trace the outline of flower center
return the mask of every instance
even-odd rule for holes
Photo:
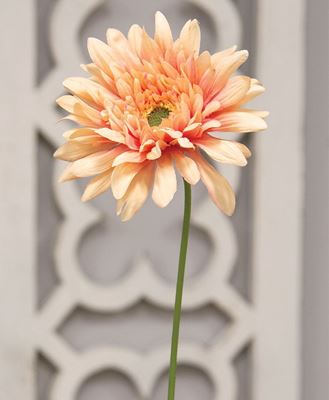
[[[170,111],[168,108],[161,106],[157,106],[147,115],[147,119],[150,127],[157,126],[159,126],[161,123],[163,118],[168,118]]]

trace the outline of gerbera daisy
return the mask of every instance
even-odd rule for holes
[[[254,132],[267,128],[263,118],[268,113],[244,108],[245,103],[264,91],[263,86],[256,80],[246,76],[231,76],[247,60],[248,54],[247,50],[237,51],[235,47],[211,55],[207,50],[200,54],[200,30],[197,20],[189,20],[183,28],[178,39],[174,41],[167,19],[158,11],[155,17],[155,34],[153,39],[138,25],[131,26],[127,38],[117,29],[107,29],[107,44],[95,38],[88,39],[88,48],[92,63],[81,66],[92,76],[88,78],[77,77],[66,79],[63,86],[73,94],[60,97],[56,102],[70,114],[66,118],[74,121],[81,126],[64,133],[67,142],[56,151],[54,157],[71,162],[61,177],[61,181],[93,176],[82,197],[83,201],[89,200],[111,188],[117,203],[117,213],[123,221],[128,220],[141,208],[151,190],[154,203],[164,208],[172,200],[177,188],[176,171],[190,184],[195,185],[201,178],[214,202],[224,213],[231,215],[235,207],[235,196],[228,182],[204,157],[204,153],[216,161],[244,167],[251,152],[246,146],[236,141],[220,139],[214,136],[214,132]]]

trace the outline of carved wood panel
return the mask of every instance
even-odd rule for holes
[[[40,2],[26,1],[23,5],[17,0],[5,5],[4,27],[16,18],[21,24],[7,33],[13,38],[12,47],[6,45],[5,51],[16,66],[5,66],[5,72],[11,77],[5,85],[8,102],[4,108],[5,128],[19,139],[10,136],[1,148],[1,182],[11,182],[1,202],[1,212],[4,217],[0,232],[5,248],[0,260],[5,266],[0,272],[0,320],[5,327],[0,337],[0,367],[7,370],[0,379],[0,398],[35,400],[72,400],[82,398],[81,389],[91,377],[107,370],[117,371],[131,383],[135,398],[151,399],[168,367],[170,346],[169,335],[143,351],[126,344],[112,343],[108,340],[78,347],[70,339],[70,325],[80,309],[86,314],[85,330],[93,323],[92,315],[113,316],[122,314],[145,303],[152,307],[154,313],[170,315],[174,298],[174,282],[161,275],[155,254],[175,248],[178,243],[169,243],[171,233],[180,228],[180,198],[161,220],[159,211],[147,210],[132,228],[117,223],[111,213],[110,197],[91,204],[80,203],[80,189],[76,184],[57,185],[57,179],[64,165],[51,162],[49,177],[43,156],[36,162],[40,148],[39,140],[48,151],[60,145],[63,126],[57,124],[60,114],[53,101],[62,94],[61,81],[69,75],[79,74],[78,65],[84,59],[82,38],[93,29],[92,21],[115,23],[115,13],[107,21],[106,12],[117,9],[123,14],[129,4],[101,0],[58,0],[49,4],[48,28],[49,66],[42,71],[35,64],[38,59],[35,27],[40,25]],[[213,400],[275,400],[297,400],[299,384],[298,337],[298,305],[299,281],[301,185],[301,139],[298,134],[301,109],[302,75],[297,73],[291,80],[289,93],[279,101],[278,82],[284,66],[272,56],[290,60],[292,69],[302,58],[301,22],[303,14],[302,0],[292,1],[296,11],[296,22],[282,21],[283,32],[289,31],[291,43],[286,44],[285,37],[274,29],[274,15],[280,16],[281,2],[259,1],[259,12],[252,17],[242,2],[227,0],[195,0],[183,2],[160,2],[168,16],[181,13],[182,18],[193,13],[201,16],[208,45],[217,48],[248,45],[254,49],[255,55],[248,68],[262,78],[269,92],[267,99],[272,114],[271,129],[265,139],[255,138],[255,160],[246,172],[237,168],[222,167],[243,203],[233,220],[223,216],[197,188],[192,219],[192,240],[204,242],[205,249],[192,250],[191,263],[199,250],[207,255],[198,271],[187,281],[183,304],[184,313],[196,321],[212,307],[212,314],[220,327],[211,338],[182,337],[179,358],[180,364],[206,375]],[[130,265],[114,279],[102,283],[102,274],[95,280],[97,253],[88,257],[85,248],[90,232],[101,227],[114,230],[119,250],[130,254]],[[278,184],[289,165],[290,179],[297,178],[296,187],[285,187],[287,202],[295,204],[287,216],[284,202],[272,198],[277,195],[273,185]],[[46,378],[42,370],[38,381],[37,354],[42,354],[44,369],[54,368],[49,385],[40,392]],[[146,2],[131,23],[141,20],[158,7]],[[142,227],[155,233],[154,247],[150,237],[140,239],[138,249],[133,244]],[[285,141],[286,148],[280,154],[280,164],[272,155],[272,148],[278,149],[285,133],[290,136]],[[172,230],[167,233],[155,228],[157,217],[160,224],[169,218]],[[170,255],[164,264],[175,277],[175,255]],[[42,238],[37,219],[43,219],[51,235]],[[52,202],[58,216],[51,220],[44,205]],[[42,274],[55,275],[52,284],[43,286]],[[248,349],[250,363],[236,363]],[[284,233],[279,230],[284,217],[290,222]],[[115,257],[107,253],[110,268],[114,268]],[[289,114],[286,107],[292,100],[296,101]],[[291,148],[297,149],[294,157],[288,157]],[[46,189],[36,191],[43,181]],[[36,258],[37,250],[47,256]],[[283,129],[279,123],[282,119],[287,123]],[[255,1],[248,1],[249,7],[255,7]],[[211,329],[207,323],[202,330]],[[19,16],[15,11],[19,4]]]

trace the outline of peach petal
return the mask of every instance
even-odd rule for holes
[[[252,100],[259,95],[263,93],[264,93],[265,89],[256,79],[251,79],[251,85],[248,91],[244,97],[241,101],[240,104],[244,104]]]
[[[242,151],[237,142],[225,140],[218,139],[210,137],[206,137],[195,141],[195,144],[201,149],[207,153],[213,159],[222,163],[231,164],[240,166],[244,166],[248,163]]]
[[[154,40],[149,37],[144,28],[142,31],[142,45],[140,55],[146,62],[150,61],[153,65],[156,60],[162,56],[160,47],[158,45]]]
[[[73,162],[72,165],[72,173],[78,177],[86,177],[102,173],[111,168],[112,167],[112,163],[115,158],[119,154],[123,151],[123,147],[118,146],[113,149],[99,152],[95,153]]]
[[[179,43],[183,46],[186,55],[193,54],[193,53],[197,55],[199,54],[200,48],[200,42],[201,38],[200,29],[198,21],[195,19],[187,22],[182,29],[180,35],[179,39]]]
[[[55,158],[67,161],[75,161],[98,151],[104,150],[104,145],[101,143],[92,146],[71,141],[66,143],[57,149],[54,155]]]
[[[118,30],[113,28],[109,28],[106,32],[106,38],[109,46],[119,47],[122,46],[126,47],[127,43],[127,40],[123,33]]]
[[[265,121],[260,117],[251,113],[242,111],[234,111],[230,112],[227,112],[219,115],[219,119],[221,123],[220,131],[226,131],[237,132],[242,133],[255,132],[266,129],[267,125]]]
[[[249,148],[243,144],[238,142],[235,142],[237,146],[238,146],[245,157],[247,158],[251,157],[251,153],[252,154]]]
[[[146,158],[149,160],[155,160],[160,158],[162,154],[161,146],[160,145],[159,141],[157,141],[151,150],[147,153]]]
[[[235,53],[237,49],[237,45],[234,45],[234,46],[216,53],[211,56],[211,59],[212,61],[215,65],[221,62],[226,57],[231,55]]]
[[[246,95],[250,87],[250,78],[245,76],[237,76],[229,79],[227,83],[216,98],[216,100],[220,102],[222,109],[227,108],[236,104],[240,102]]]
[[[172,143],[173,144],[177,144],[182,148],[190,149],[194,149],[195,147],[191,141],[186,137],[182,137],[182,138],[175,139]]]
[[[146,151],[150,151],[155,145],[155,143],[154,139],[147,139],[140,147],[139,151],[142,152]]]
[[[143,32],[142,28],[138,25],[135,24],[130,27],[128,34],[128,40],[132,48],[136,53],[139,57],[141,54],[143,36]]]
[[[154,38],[155,40],[159,45],[163,51],[169,48],[173,45],[173,39],[171,29],[168,22],[166,18],[161,12],[157,11],[155,15],[155,33]]]
[[[112,183],[111,187],[112,187],[113,196],[117,199],[121,199],[125,194],[130,184],[134,178],[145,165],[142,163],[125,163],[115,167],[113,172],[112,179]]]
[[[113,162],[113,167],[119,166],[120,164],[127,163],[139,163],[144,162],[146,158],[144,153],[141,153],[137,151],[128,150],[128,151],[123,152],[116,157]]]
[[[68,140],[83,136],[89,136],[95,133],[93,129],[85,128],[74,128],[76,129],[71,129],[65,132],[64,131],[63,137]]]
[[[200,122],[195,122],[197,123],[193,123],[189,125],[185,128],[184,128],[183,132],[185,133],[193,131],[198,128],[202,125]]]
[[[106,128],[101,128],[94,131],[103,137],[108,139],[114,142],[121,143],[125,143],[125,138],[123,134],[121,132]]]
[[[109,148],[113,147],[116,144],[112,142],[101,136],[96,133],[93,134],[88,136],[87,135],[75,137],[68,140],[68,142],[83,145],[87,145],[92,148],[96,151],[98,151],[97,148],[99,145],[103,149]]]
[[[176,176],[171,157],[167,155],[164,155],[156,161],[156,169],[155,174],[154,185],[152,195],[154,202],[160,207],[164,207],[168,205],[172,199],[177,189],[177,185]]]
[[[247,50],[242,50],[236,51],[237,47],[238,46],[234,46],[232,47],[224,50],[220,52],[215,55],[212,56],[212,59],[214,66],[217,70],[230,68],[232,67],[236,68],[232,71],[234,72],[243,62],[245,62],[249,55]],[[225,70],[223,70],[224,73],[228,72]]]
[[[207,50],[200,55],[200,29],[197,20],[189,21],[182,28],[179,38],[174,42],[169,24],[163,14],[157,12],[155,16],[155,33],[152,39],[143,28],[135,24],[130,28],[127,37],[118,30],[110,28],[106,33],[108,44],[93,38],[88,39],[88,48],[92,62],[81,67],[90,74],[90,78],[69,78],[64,81],[64,87],[72,94],[58,98],[58,104],[69,113],[63,118],[79,123],[81,127],[67,131],[64,135],[67,142],[56,151],[55,157],[71,162],[61,177],[63,181],[96,175],[89,183],[83,196],[83,200],[91,199],[111,187],[117,201],[117,210],[123,220],[129,220],[144,203],[154,178],[152,198],[161,207],[166,206],[171,200],[177,188],[175,169],[189,183],[194,184],[202,178],[215,204],[229,215],[233,213],[235,201],[234,195],[225,179],[203,159],[200,152],[204,152],[216,161],[243,166],[251,154],[249,149],[241,143],[217,139],[209,133],[218,131],[247,132],[265,129],[267,112],[243,108],[244,104],[264,91],[262,85],[255,79],[243,76],[231,77],[248,56],[248,51],[236,51],[236,46],[212,55]],[[158,126],[149,126],[149,115],[157,108],[166,108],[169,112],[163,112]]]
[[[93,80],[101,85],[109,91],[110,91],[113,97],[116,97],[117,93],[117,91],[114,80],[113,79],[113,75],[111,72],[111,76],[108,75],[101,70],[96,64],[92,63],[88,64],[82,64],[80,65],[83,70],[87,72],[91,75]]]
[[[222,126],[221,122],[217,120],[212,119],[210,120],[209,120],[202,125],[202,133],[209,131],[209,130],[218,129]]]
[[[220,174],[205,160],[196,151],[192,156],[198,166],[200,172],[201,178],[207,189],[211,198],[216,206],[222,211],[226,214],[230,216],[233,214],[235,207],[235,196],[233,191],[230,185],[226,179]]]
[[[221,105],[220,101],[214,100],[207,104],[203,112],[202,113],[202,117],[205,118],[212,114],[220,109]]]
[[[73,173],[72,168],[72,164],[69,164],[65,169],[61,175],[60,176],[58,180],[59,183],[61,183],[76,179],[79,178]]]
[[[177,139],[181,137],[182,137],[182,132],[175,130],[174,130],[170,128],[162,128],[162,132],[163,131],[172,139]]]
[[[162,64],[163,69],[164,69],[166,74],[171,78],[176,79],[179,77],[179,73],[172,65],[165,61]]]
[[[203,96],[199,93],[194,96],[194,98],[193,103],[191,111],[192,111],[192,114],[194,114],[199,111],[200,112],[201,112],[203,107],[204,101]]]
[[[116,81],[116,85],[118,92],[122,99],[124,99],[128,96],[133,96],[133,90],[131,86],[125,81],[123,79],[119,79]]]
[[[248,51],[242,50],[235,53],[228,57],[226,57],[222,60],[216,65],[217,72],[210,91],[205,97],[210,98],[219,94],[219,93],[225,85],[231,75],[247,60],[248,56]]]
[[[174,152],[173,155],[176,165],[178,171],[181,176],[189,183],[193,185],[195,185],[200,179],[200,173],[195,161],[179,152]]]
[[[93,128],[91,127],[97,127],[98,125],[99,124],[95,123],[89,119],[88,118],[76,115],[69,114],[61,119],[62,120],[69,120],[74,122],[82,126]]]
[[[111,184],[112,176],[112,169],[109,170],[95,177],[88,183],[82,196],[81,199],[84,202],[88,201],[98,196],[103,193],[110,188]]]
[[[109,46],[104,43],[98,39],[94,38],[89,38],[87,43],[88,51],[92,60],[104,73],[113,78],[113,74],[109,66],[112,61],[112,59]]]
[[[107,97],[114,99],[114,96],[101,85],[89,79],[80,77],[72,77],[64,80],[63,85],[64,87],[77,96],[92,107],[100,110],[104,109],[104,99]]]
[[[258,110],[251,109],[247,109],[243,108],[245,109],[237,109],[245,112],[246,112],[259,117],[261,118],[265,118],[269,116],[269,112],[268,111]]]
[[[69,95],[65,95],[57,99],[57,104],[61,107],[67,111],[72,114],[73,118],[78,117],[75,119],[80,120],[87,121],[88,124],[101,125],[103,122],[101,118],[100,113],[93,108],[89,106],[78,98],[74,96]]]
[[[135,177],[129,187],[126,193],[117,203],[117,215],[120,215],[121,221],[127,221],[133,217],[137,211],[141,208],[145,201],[147,197],[151,184],[154,173],[153,165],[154,164],[150,163],[143,168]]]
[[[211,66],[211,57],[209,52],[208,51],[204,51],[197,59],[195,63],[196,63],[196,69],[197,75],[196,79],[197,83],[199,82],[201,78],[204,74]]]
[[[124,65],[128,70],[131,68],[139,68],[141,65],[139,58],[134,52],[130,45],[128,39],[119,31],[113,28],[109,28],[106,33],[107,41],[110,47],[113,60],[119,64]],[[114,73],[112,66],[111,67],[112,72]]]

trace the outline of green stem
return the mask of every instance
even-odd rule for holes
[[[176,294],[173,321],[170,362],[168,394],[168,400],[174,400],[175,394],[176,373],[177,365],[177,358],[179,335],[181,312],[182,299],[184,279],[185,268],[189,234],[191,210],[191,185],[184,180],[185,201],[184,206],[184,216],[182,230],[180,251],[178,268],[178,272],[176,288]]]

